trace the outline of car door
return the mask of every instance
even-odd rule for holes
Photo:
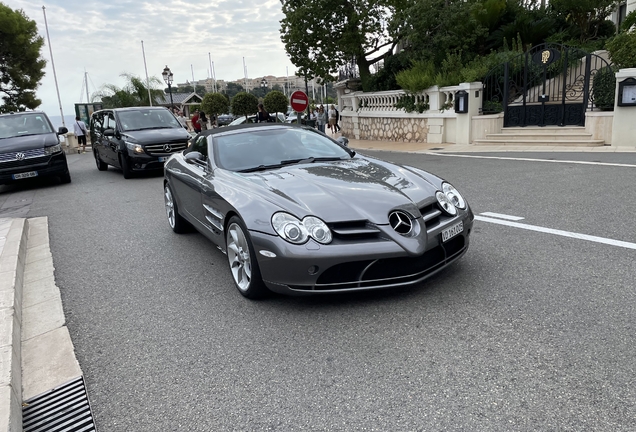
[[[103,160],[107,163],[119,167],[120,165],[118,157],[118,152],[119,142],[117,130],[117,122],[113,111],[105,111],[103,117],[103,125],[104,131],[108,130],[112,130],[114,135],[108,136],[104,133],[103,140]]]
[[[97,153],[102,161],[106,162],[103,149],[103,113],[98,112],[91,115],[90,130],[90,134],[91,144],[93,151]]]
[[[171,170],[171,174],[173,178],[171,185],[177,198],[181,213],[186,213],[182,215],[191,222],[198,224],[202,227],[206,227],[204,213],[202,208],[201,195],[201,190],[204,179],[209,167],[205,161],[195,161],[187,162],[185,159],[180,162],[178,169]],[[193,143],[192,148],[188,149],[187,153],[184,152],[184,156],[188,153],[200,150],[201,146],[205,146],[206,136],[198,136]]]

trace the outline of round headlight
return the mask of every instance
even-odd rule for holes
[[[276,232],[284,239],[295,244],[302,244],[308,240],[308,234],[306,229],[300,220],[289,214],[280,212],[273,215],[272,220],[272,225]]]
[[[326,224],[320,219],[313,216],[309,216],[304,218],[302,222],[308,232],[310,236],[318,242],[324,244],[330,243],[332,239],[332,235],[330,230]]]
[[[439,191],[435,194],[439,204],[446,213],[452,216],[456,215],[457,213],[457,209],[449,199],[443,192]]]
[[[461,209],[466,209],[466,203],[461,195],[451,184],[447,183],[443,183],[442,190],[447,197],[454,206]]]

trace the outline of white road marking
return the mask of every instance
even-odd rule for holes
[[[499,160],[524,161],[537,162],[560,163],[591,165],[604,166],[625,167],[636,168],[636,165],[632,164],[610,163],[598,162],[582,161],[560,160],[537,159],[531,158],[524,158],[502,157],[489,156],[463,155],[442,153],[430,152],[425,152],[424,154],[438,156],[466,158],[492,159]]]
[[[479,213],[484,216],[496,217],[494,218],[504,219],[508,220],[515,221],[523,220],[525,218],[521,217],[508,215],[490,212]]]
[[[577,233],[559,230],[537,226],[510,221],[480,216],[476,215],[475,219],[480,221],[493,223],[523,229],[539,232],[551,234],[594,242],[620,247],[636,250],[636,243],[632,243],[628,242],[600,237]]]

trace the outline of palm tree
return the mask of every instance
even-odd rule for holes
[[[112,108],[136,106],[150,106],[149,95],[154,101],[158,98],[161,98],[164,94],[163,90],[156,88],[162,84],[161,80],[156,77],[149,78],[149,87],[146,82],[139,77],[129,73],[123,73],[121,76],[127,79],[127,83],[121,88],[113,84],[107,84],[103,85],[101,90],[93,94],[91,98],[92,101],[101,100],[103,108]]]

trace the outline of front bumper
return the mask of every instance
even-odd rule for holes
[[[38,175],[34,178],[40,177],[59,176],[69,172],[65,153],[61,152],[50,156],[40,156],[35,158],[27,159],[20,161],[11,161],[0,164],[0,183],[6,183],[24,180],[22,179],[14,179],[13,175],[36,171]]]
[[[129,164],[130,168],[134,171],[145,171],[162,170],[166,161],[168,160],[171,155],[170,153],[163,155],[157,156],[153,156],[145,154],[135,154],[129,151],[126,157],[127,157]]]
[[[305,294],[344,292],[396,287],[416,284],[431,276],[457,260],[467,251],[474,218],[470,210],[460,216],[453,218],[429,231],[421,234],[421,242],[427,243],[422,253],[413,255],[395,242],[385,238],[370,242],[352,242],[338,244],[320,245],[312,240],[302,245],[293,245],[279,237],[252,231],[250,233],[263,280],[269,289],[279,293],[300,295]],[[463,221],[464,231],[446,242],[441,241],[441,231]],[[260,251],[269,251],[276,255],[273,259],[264,255]]]

